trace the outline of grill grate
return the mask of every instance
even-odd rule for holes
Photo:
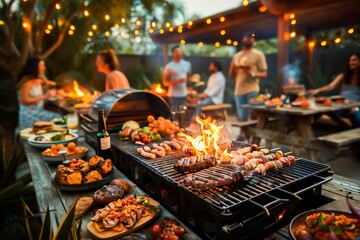
[[[257,207],[265,208],[264,210],[266,213],[268,206],[279,200],[271,195],[271,191],[278,190],[290,193],[283,189],[308,178],[316,175],[320,175],[329,171],[330,167],[327,165],[303,159],[298,160],[295,165],[267,172],[266,176],[261,176],[255,173],[250,177],[238,183],[233,183],[227,186],[219,187],[209,190],[197,190],[185,185],[183,181],[186,175],[182,173],[178,173],[174,168],[174,164],[181,158],[187,155],[181,151],[174,151],[168,154],[163,158],[159,158],[152,160],[141,157],[135,150],[139,147],[130,142],[119,142],[117,145],[120,150],[128,154],[132,155],[135,160],[167,180],[194,194],[207,203],[220,210],[224,210],[228,211],[234,208],[237,208],[247,201],[255,205],[260,205],[252,200],[264,194],[269,198],[273,200]],[[242,147],[241,143],[236,143],[235,145]]]

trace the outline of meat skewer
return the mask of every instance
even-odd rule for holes
[[[191,172],[200,171],[200,170],[214,166],[217,164],[216,158],[214,156],[206,155],[200,155],[196,156],[193,156],[181,158],[174,166],[175,169],[179,172]]]

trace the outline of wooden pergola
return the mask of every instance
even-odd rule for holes
[[[256,34],[256,40],[274,38],[278,37],[277,75],[278,73],[277,89],[281,91],[282,87],[282,66],[289,64],[289,47],[291,24],[291,13],[295,14],[296,24],[296,32],[297,36],[302,35],[306,36],[306,42],[310,41],[310,34],[317,31],[341,27],[352,26],[360,23],[360,17],[359,13],[360,5],[360,0],[259,0],[251,3],[247,6],[243,6],[224,12],[204,18],[193,21],[192,24],[186,23],[182,25],[176,26],[172,32],[168,30],[162,34],[158,33],[154,34],[152,38],[155,42],[163,44],[163,50],[164,62],[168,62],[168,43],[179,43],[182,39],[187,43],[214,44],[218,42],[223,45],[240,41],[243,34],[250,32]],[[305,43],[306,49],[308,66],[312,66],[312,49]],[[226,31],[224,35],[220,34],[222,30]]]

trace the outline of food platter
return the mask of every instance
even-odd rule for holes
[[[340,95],[335,95],[337,96],[331,96],[330,99],[331,101],[336,102],[340,102],[341,103],[345,101],[345,97]]]
[[[279,106],[280,107],[281,107],[283,103],[282,102],[280,103],[265,103],[265,106],[269,108],[275,108]]]
[[[42,159],[49,164],[60,164],[64,161],[63,160],[61,155],[55,156],[49,156],[42,154],[41,155]],[[87,156],[89,149],[85,147],[81,147],[84,151],[80,153],[65,155],[66,159],[81,158],[83,158]]]
[[[296,239],[295,231],[299,224],[303,223],[306,219],[309,216],[313,214],[319,213],[330,214],[334,213],[336,216],[341,215],[343,215],[350,218],[354,218],[354,216],[350,213],[342,211],[334,210],[312,210],[305,212],[301,213],[295,217],[294,217],[289,226],[289,228],[290,238],[294,240],[298,239],[297,237]]]
[[[54,144],[66,144],[70,142],[75,141],[78,139],[78,135],[73,133],[69,134],[73,136],[72,138],[64,139],[66,140],[52,141],[40,141],[36,139],[43,136],[45,139],[49,139],[53,136],[60,133],[61,132],[53,132],[51,133],[47,133],[40,135],[28,137],[28,143],[32,146],[38,148],[47,148]]]
[[[154,220],[158,217],[159,213],[158,214],[145,216],[139,219],[134,226],[128,229],[124,227],[124,230],[120,232],[114,231],[108,231],[100,232],[95,229],[94,222],[92,222],[88,223],[87,227],[88,231],[94,238],[104,240],[118,239],[122,236],[127,235],[135,231]],[[149,204],[156,206],[159,206],[159,203],[151,198],[149,197],[145,197],[149,199]]]
[[[54,186],[58,189],[64,191],[73,191],[71,192],[80,191],[89,190],[93,189],[98,188],[108,183],[112,180],[114,179],[114,171],[111,172],[111,173],[102,179],[101,180],[89,183],[75,184],[60,184],[55,181],[55,176],[56,172],[54,172],[51,176],[51,181]]]

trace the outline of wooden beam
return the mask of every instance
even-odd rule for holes
[[[166,43],[164,44],[162,44],[162,51],[163,61],[163,65],[165,65],[169,62],[168,51],[168,44]]]
[[[283,71],[283,67],[289,64],[289,51],[290,29],[290,21],[289,14],[285,14],[283,15],[278,17],[278,44],[277,65],[277,95],[279,96],[283,93],[282,87],[285,80],[284,78]]]

